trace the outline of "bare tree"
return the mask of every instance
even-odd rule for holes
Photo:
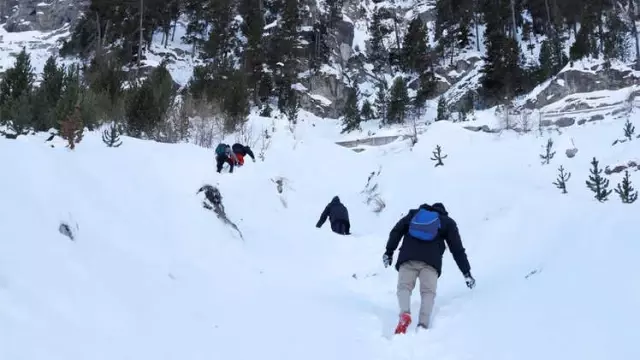
[[[249,147],[254,148],[258,142],[260,135],[254,134],[253,127],[249,122],[244,122],[241,126],[236,136],[236,142],[237,142]]]
[[[271,135],[269,134],[267,129],[263,129],[263,131],[259,139],[260,145],[258,156],[261,160],[262,161],[264,162],[265,158],[266,151],[267,151],[271,144]]]
[[[144,5],[144,0],[140,0],[140,7],[139,28],[139,34],[138,55],[137,64],[138,68],[139,68],[141,64],[142,53],[143,39],[143,27]]]
[[[413,147],[418,141],[417,116],[411,116],[410,119],[410,132],[409,137],[411,141],[411,146],[413,149]]]
[[[194,144],[207,148],[213,148],[220,141],[224,138],[224,121],[222,117],[218,115],[212,115],[207,117],[199,116],[194,117],[194,122],[193,126],[194,130]]]
[[[531,112],[526,110],[524,110],[520,113],[519,120],[519,125],[520,129],[523,133],[527,133],[531,132],[532,129]]]

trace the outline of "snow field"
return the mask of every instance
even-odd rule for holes
[[[213,151],[189,145],[158,144],[124,137],[121,148],[106,148],[97,134],[88,134],[73,153],[57,142],[53,149],[39,136],[0,141],[0,190],[0,358],[5,359],[244,359],[524,359],[635,359],[640,353],[633,341],[640,315],[635,308],[640,299],[640,286],[633,278],[638,251],[637,204],[622,205],[614,192],[606,204],[597,203],[584,185],[592,156],[597,156],[603,166],[637,158],[640,141],[610,146],[622,133],[620,121],[608,120],[551,134],[557,152],[550,165],[540,166],[539,157],[548,136],[474,133],[441,121],[429,126],[411,152],[406,140],[356,153],[332,143],[340,138],[336,123],[304,116],[293,137],[280,122],[264,161],[249,162],[232,174],[216,174]],[[390,228],[410,207],[442,201],[458,224],[478,286],[470,291],[447,251],[430,331],[390,339],[397,317],[395,290],[397,272],[380,264]],[[353,236],[343,237],[314,227],[320,213],[332,196],[338,195],[350,210]],[[196,192],[205,182],[220,187],[228,217],[241,228],[245,242],[201,206]],[[373,179],[387,205],[378,216],[364,204],[367,176],[381,166],[382,172]],[[560,163],[572,174],[566,196],[552,185]],[[75,242],[56,232],[61,220],[79,226]],[[442,145],[445,167],[434,168],[430,158],[436,144]],[[572,160],[563,155],[572,138],[580,152]],[[278,194],[273,178],[287,178],[283,194]],[[257,130],[271,119],[253,118]],[[420,301],[416,291],[412,307],[417,310]],[[609,176],[613,188],[622,176]],[[635,171],[631,179],[640,183]]]

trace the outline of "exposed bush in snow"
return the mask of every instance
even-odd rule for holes
[[[555,155],[556,151],[552,151],[553,147],[553,139],[549,138],[545,147],[545,152],[544,154],[540,154],[540,158],[542,159],[542,164],[549,164]]]
[[[102,135],[102,139],[105,144],[109,147],[118,147],[123,144],[120,138],[120,130],[114,121],[108,128],[103,131]]]
[[[633,187],[631,183],[630,176],[628,170],[627,170],[623,179],[622,182],[617,185],[615,191],[619,196],[622,202],[629,204],[635,202],[638,198],[638,192]]]
[[[371,172],[366,183],[365,188],[361,193],[365,195],[365,202],[371,209],[374,213],[378,214],[383,211],[386,207],[386,203],[382,197],[379,191],[379,184],[373,179],[381,174],[381,166],[377,172]]]
[[[65,222],[61,222],[59,226],[58,231],[63,235],[67,237],[72,241],[75,241],[75,237],[76,237],[72,228],[69,224]],[[76,228],[77,230],[77,225]]]
[[[430,159],[436,162],[437,163],[433,167],[444,166],[443,159],[447,158],[448,155],[443,155],[442,153],[442,149],[440,145],[437,145],[434,151],[433,152],[433,157]]]
[[[604,202],[608,200],[608,197],[611,193],[613,191],[608,189],[609,184],[609,180],[601,176],[603,170],[599,168],[599,163],[594,156],[592,163],[592,168],[590,171],[591,174],[586,182],[587,187],[594,193],[594,197],[600,202]]]
[[[572,173],[568,172],[565,172],[565,170],[562,165],[561,165],[558,170],[559,174],[556,181],[552,183],[557,186],[557,188],[561,190],[563,194],[567,194],[566,183],[570,178]]]

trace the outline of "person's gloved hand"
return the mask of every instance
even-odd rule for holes
[[[255,157],[254,159],[253,157],[252,160],[255,164],[256,160]]]
[[[316,223],[316,228],[321,228],[321,225],[317,224]]]
[[[472,276],[470,272],[464,275],[466,284],[469,289],[473,289],[475,286],[475,280]]]
[[[393,254],[391,254],[385,253],[383,256],[383,263],[385,267],[385,268],[391,266],[392,262],[392,260]]]

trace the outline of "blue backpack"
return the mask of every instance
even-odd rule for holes
[[[438,236],[441,224],[439,213],[421,208],[413,217],[410,223],[408,232],[413,237],[422,241],[433,241]]]
[[[226,154],[226,150],[228,146],[227,144],[221,143],[216,147],[215,152],[218,156],[223,156]]]

